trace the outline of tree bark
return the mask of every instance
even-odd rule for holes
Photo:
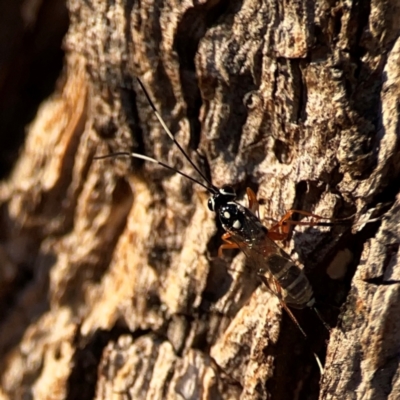
[[[69,0],[70,28],[64,41],[66,66],[57,91],[41,106],[10,179],[0,185],[2,240],[0,249],[3,310],[0,334],[1,398],[68,399],[396,399],[400,397],[398,350],[400,345],[399,299],[400,187],[399,117],[400,101],[400,4],[379,1],[351,3],[265,1],[155,2]],[[208,193],[200,186],[158,165],[125,158],[94,160],[94,156],[121,151],[135,151],[158,159],[201,181],[162,128],[135,79],[140,77],[170,131],[217,187],[232,185],[238,192],[239,202],[246,205],[245,188],[255,189],[268,227],[289,209],[299,209],[344,221],[328,226],[296,226],[287,241],[278,244],[303,265],[315,292],[318,310],[333,328],[329,334],[312,310],[293,311],[307,334],[306,340],[281,308],[278,298],[255,280],[255,267],[239,252],[217,255],[223,231],[215,215],[207,209]],[[325,366],[322,377],[313,354],[317,354]],[[23,283],[15,278],[23,268],[28,274]]]

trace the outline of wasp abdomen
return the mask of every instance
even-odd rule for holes
[[[282,255],[272,254],[267,257],[270,272],[283,290],[284,301],[291,306],[297,308],[303,308],[308,305],[313,296],[312,288],[307,278],[302,270],[293,261],[288,258],[288,256],[284,257]]]

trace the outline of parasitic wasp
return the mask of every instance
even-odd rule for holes
[[[255,270],[259,278],[278,298],[281,305],[306,339],[307,335],[291,311],[289,307],[302,309],[308,307],[314,310],[321,321],[329,331],[329,328],[315,307],[315,301],[311,285],[304,272],[276,242],[286,239],[291,225],[327,225],[331,223],[301,222],[291,220],[292,215],[297,213],[315,219],[329,219],[303,211],[289,210],[281,220],[268,229],[262,223],[259,216],[259,205],[254,191],[247,187],[248,208],[235,201],[237,196],[235,191],[231,186],[216,187],[192,160],[176,139],[165,123],[154,104],[141,80],[136,78],[146,97],[148,102],[164,130],[196,172],[202,178],[203,182],[167,164],[153,158],[141,154],[128,152],[119,152],[93,157],[98,160],[111,157],[126,156],[139,159],[157,164],[183,176],[187,179],[203,187],[210,195],[208,202],[209,210],[216,213],[225,232],[222,236],[224,243],[219,247],[218,255],[222,256],[223,251],[227,249],[240,249],[246,256],[248,264]],[[323,368],[317,355],[313,353],[322,374]]]

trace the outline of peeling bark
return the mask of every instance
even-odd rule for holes
[[[0,185],[2,240],[0,245],[3,315],[0,320],[1,398],[120,399],[399,399],[399,296],[399,190],[400,6],[392,2],[349,3],[265,1],[191,3],[69,0],[70,26],[65,40],[66,66],[57,91],[43,104],[29,130],[25,145],[11,176]],[[245,187],[253,187],[260,201],[266,226],[290,209],[301,209],[336,219],[354,215],[352,225],[343,223],[328,227],[297,227],[282,247],[303,265],[314,289],[320,312],[333,328],[329,335],[312,310],[293,311],[309,337],[306,341],[281,308],[276,297],[259,284],[243,254],[229,253],[221,260],[217,255],[222,229],[207,207],[208,194],[199,186],[157,165],[124,158],[93,160],[94,156],[116,151],[134,151],[152,156],[198,178],[160,126],[135,78],[140,76],[168,127],[197,164],[210,176],[215,186],[233,185],[245,205]],[[32,275],[23,285],[14,278],[23,267]],[[325,373],[321,377],[312,352],[316,352],[324,363]],[[367,220],[371,210],[378,209],[374,223]]]

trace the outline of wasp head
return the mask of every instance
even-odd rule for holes
[[[235,200],[236,196],[236,193],[232,187],[228,186],[223,186],[223,187],[219,189],[216,193],[212,195],[208,201],[208,207],[211,211],[215,212],[225,205],[229,202]]]

